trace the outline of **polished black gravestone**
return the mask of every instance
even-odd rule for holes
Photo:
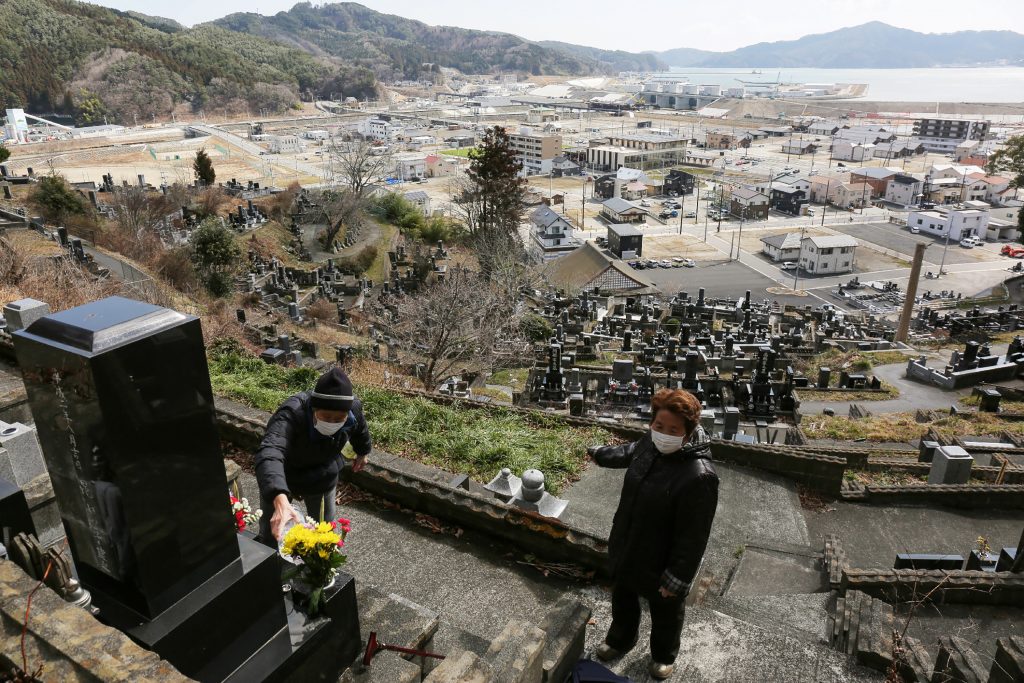
[[[359,641],[354,585],[350,579],[331,593],[333,605],[345,606],[338,618],[315,623],[297,622],[281,588],[281,561],[274,551],[236,533],[230,506],[200,325],[197,318],[129,299],[114,297],[43,317],[15,334],[14,343],[48,468],[79,577],[100,611],[100,618],[164,657],[184,674],[201,681],[260,681],[282,679],[302,661],[323,661],[322,673],[337,675],[355,656]]]
[[[13,483],[0,477],[0,544],[9,545],[17,534],[22,533],[35,535],[35,529],[26,498],[22,490]]]

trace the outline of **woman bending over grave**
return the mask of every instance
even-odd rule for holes
[[[692,394],[681,390],[662,389],[652,397],[652,420],[649,432],[633,443],[589,448],[587,453],[602,467],[627,469],[609,540],[609,555],[614,583],[612,598],[612,623],[604,643],[597,648],[596,655],[606,661],[622,656],[637,643],[641,613],[640,598],[648,600],[652,622],[650,675],[661,680],[671,676],[679,649],[685,611],[684,602],[703,559],[717,505],[718,478],[711,461],[709,439],[700,424],[701,404]]]
[[[294,519],[301,521],[291,504],[291,499],[298,498],[305,502],[308,515],[319,520],[333,520],[336,516],[335,498],[339,474],[344,465],[343,448],[349,442],[356,456],[351,468],[355,473],[362,469],[371,450],[371,439],[360,401],[355,397],[349,377],[337,367],[319,377],[313,391],[300,393],[284,401],[271,418],[254,460],[263,511],[274,511],[261,517],[258,540],[275,548],[288,522]]]

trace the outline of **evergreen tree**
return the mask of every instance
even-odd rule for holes
[[[473,231],[491,235],[498,234],[517,235],[523,209],[526,181],[519,175],[523,167],[511,146],[510,138],[503,128],[496,126],[488,129],[479,147],[470,154],[470,163],[467,176],[471,184],[469,191],[474,199],[479,203],[479,211]]]
[[[208,218],[190,235],[190,244],[192,251],[192,257],[197,269],[201,273],[209,291],[216,296],[225,296],[231,292],[231,277],[238,263],[241,253],[231,230],[224,226],[220,220],[215,218]]]
[[[1024,188],[1024,135],[1010,137],[1004,147],[993,154],[990,158],[986,168],[990,174],[1010,175],[1010,187],[1019,188]]]
[[[209,156],[205,151],[206,150],[202,148],[197,151],[193,166],[196,178],[205,186],[213,186],[215,181],[216,175],[212,162]]]
[[[4,163],[10,156],[10,150],[0,141],[0,163]]]
[[[61,175],[53,174],[40,178],[30,198],[42,209],[45,219],[61,224],[71,216],[80,216],[88,214],[88,207],[86,201],[79,192],[71,188]]]

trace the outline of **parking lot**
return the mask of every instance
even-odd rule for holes
[[[923,242],[929,244],[925,254],[925,261],[935,264],[940,263],[945,245],[944,240],[921,234],[912,234],[907,227],[889,223],[868,223],[866,224],[853,224],[848,226],[836,225],[828,226],[832,230],[853,236],[859,239],[902,254],[908,261],[912,258],[916,244]],[[987,247],[968,249],[961,248],[958,243],[951,241],[947,250],[945,262],[949,264],[972,263],[1000,259],[999,255]]]
[[[668,296],[685,291],[696,297],[698,289],[704,287],[709,294],[719,297],[739,298],[743,296],[747,290],[751,291],[752,299],[760,301],[766,298],[783,304],[804,305],[817,305],[821,302],[807,296],[781,295],[768,292],[768,288],[779,288],[779,283],[764,276],[737,262],[726,262],[719,260],[698,262],[696,268],[657,268],[640,271],[645,277],[653,282]]]

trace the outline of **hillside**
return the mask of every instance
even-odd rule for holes
[[[370,73],[316,59],[303,51],[210,25],[187,29],[170,20],[130,14],[70,0],[3,0],[0,4],[0,97],[7,106],[23,106],[37,113],[55,112],[73,114],[79,123],[130,122],[168,115],[179,106],[191,111],[245,112],[246,108],[283,111],[295,103],[303,92],[331,89],[358,95],[372,92],[375,84]]]
[[[535,75],[550,74],[581,75],[599,71],[598,63],[531,42],[510,34],[431,25],[401,17],[377,12],[356,3],[346,2],[313,7],[309,2],[295,4],[291,10],[268,16],[251,13],[235,13],[212,22],[219,27],[260,36],[313,53],[341,58],[373,69],[379,78],[388,80],[430,77],[432,63],[470,74],[517,72]]]
[[[821,34],[808,35],[796,40],[760,43],[723,53],[710,53],[702,56],[687,49],[655,53],[673,66],[728,67],[908,68],[946,66],[987,65],[1003,63],[1024,64],[1024,35],[1008,31],[964,31],[942,34],[927,34],[899,28],[879,22],[870,23]]]
[[[619,50],[610,50],[555,41],[537,41],[542,46],[561,51],[574,56],[597,63],[599,68],[604,72],[612,74],[623,71],[656,71],[667,70],[669,63],[654,53],[635,53]]]

